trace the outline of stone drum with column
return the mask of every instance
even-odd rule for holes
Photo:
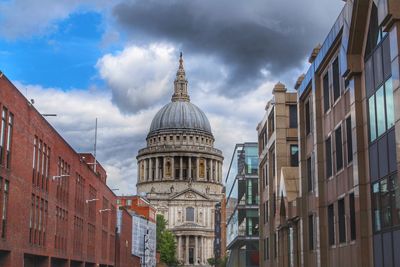
[[[214,227],[214,205],[222,200],[222,167],[223,159],[222,152],[214,147],[214,139],[209,121],[203,111],[189,101],[188,86],[181,54],[179,62],[179,66],[174,83],[174,92],[170,103],[161,108],[153,119],[146,140],[148,145],[139,151],[137,158],[138,166],[137,189],[138,193],[145,193],[148,199],[156,208],[158,214],[162,214],[168,222],[168,228],[175,234],[177,243],[177,257],[185,266],[198,265],[208,265],[207,260],[213,257]]]

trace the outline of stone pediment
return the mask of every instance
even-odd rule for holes
[[[209,197],[201,193],[196,190],[189,188],[179,192],[178,192],[173,195],[168,199],[173,200],[186,200],[184,201],[191,200],[209,200]]]

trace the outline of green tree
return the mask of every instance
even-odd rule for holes
[[[156,218],[156,241],[157,251],[160,251],[159,245],[160,243],[161,234],[166,230],[167,221],[165,219],[163,215],[159,214],[158,214]]]
[[[161,261],[168,265],[169,266],[175,266],[179,263],[175,256],[176,246],[175,238],[172,232],[168,230],[164,230],[161,234],[159,247],[160,251],[160,255]]]
[[[157,251],[160,252],[160,257],[161,261],[169,266],[178,266],[178,261],[175,255],[176,247],[176,243],[174,235],[172,232],[166,229],[167,222],[163,215],[157,215],[156,222],[156,233],[157,247]]]

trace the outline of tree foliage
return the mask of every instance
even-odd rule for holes
[[[157,226],[156,230],[157,234],[157,249],[160,253],[160,257],[161,261],[169,266],[176,266],[178,265],[178,261],[175,254],[176,248],[176,243],[174,235],[171,231],[166,229],[167,221],[165,220],[163,215],[157,215],[157,222],[156,220]]]

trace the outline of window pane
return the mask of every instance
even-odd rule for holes
[[[338,210],[339,236],[339,242],[341,243],[346,242],[346,236],[345,217],[345,206],[344,199],[340,199],[338,202]]]
[[[333,204],[332,204],[328,206],[328,229],[329,241],[329,245],[333,245],[335,244],[334,229],[334,208]]]
[[[391,213],[392,215],[391,208],[391,202],[387,179],[383,179],[380,183],[380,192],[381,204],[382,228],[390,227],[391,225]]]
[[[314,222],[313,215],[309,215],[308,219],[309,241],[309,250],[314,250]]]
[[[305,113],[306,119],[305,117],[306,123],[306,134],[309,134],[311,130],[311,126],[310,123],[311,125],[310,114],[311,110],[310,109],[310,104],[308,101],[305,105]]]
[[[353,158],[352,138],[351,120],[351,117],[348,117],[346,120],[346,125],[347,147],[347,159],[348,163],[352,162]]]
[[[386,131],[385,106],[384,97],[384,91],[383,86],[379,88],[376,93],[376,109],[377,123],[378,137]]]
[[[336,58],[332,65],[333,65],[333,89],[334,101],[335,101],[339,98],[340,94],[340,80],[339,65],[338,58]]]
[[[332,176],[332,164],[331,147],[331,137],[329,137],[325,142],[326,160],[326,171],[327,177],[325,178],[330,178],[328,177]]]
[[[292,128],[297,128],[297,106],[295,105],[290,105],[289,108],[289,127]]]
[[[299,160],[298,159],[298,145],[290,145],[291,155],[291,166],[293,167],[297,167],[298,165]]]
[[[329,90],[329,76],[327,71],[323,79],[323,84],[324,102],[324,111],[326,112],[330,107]]]
[[[373,184],[372,189],[373,193],[372,191],[373,212],[374,230],[376,231],[380,231],[381,229],[381,218],[380,211],[381,207],[380,203],[379,186],[379,182]]]
[[[398,179],[397,175],[393,175],[394,176],[391,176],[389,181],[390,181],[391,200],[392,208],[392,222],[393,226],[400,225],[400,189],[398,183]]]
[[[365,63],[365,83],[367,95],[368,97],[372,95],[374,91],[375,87],[374,86],[373,65],[373,57],[372,57],[367,61]]]
[[[190,207],[186,208],[186,221],[194,221],[194,208]]]
[[[389,79],[385,84],[386,102],[387,121],[387,127],[388,129],[392,127],[394,124],[394,119],[395,121],[394,114],[393,95],[393,88],[392,79]]]
[[[337,171],[343,168],[343,159],[342,146],[342,142],[341,125],[335,132],[335,137],[336,155],[336,169]]]
[[[369,122],[370,136],[370,140],[371,142],[375,140],[376,138],[376,126],[375,107],[375,96],[373,95],[369,98],[368,102],[369,112]]]
[[[312,164],[311,157],[307,159],[307,172],[308,188],[308,192],[312,192],[313,190],[312,172],[311,167],[312,169]]]
[[[349,201],[350,219],[350,226],[351,240],[355,240],[356,238],[356,229],[355,212],[355,204],[354,193],[351,193],[349,196]]]
[[[377,88],[382,84],[383,80],[383,76],[382,49],[381,47],[380,47],[375,50],[373,58],[374,58],[374,72],[375,88]]]

